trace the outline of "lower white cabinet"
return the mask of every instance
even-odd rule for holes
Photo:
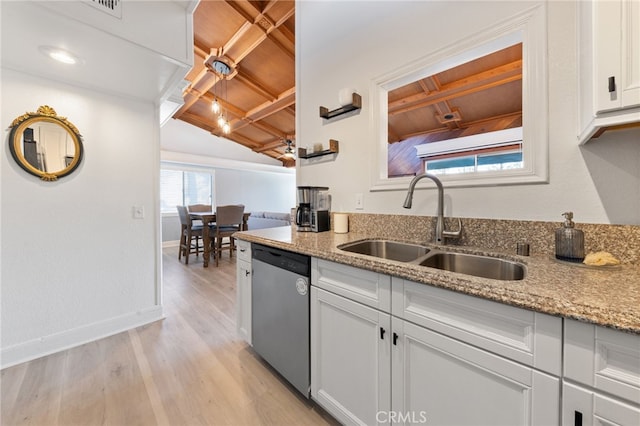
[[[251,290],[252,283],[251,279],[252,275],[251,258],[251,243],[241,240],[236,240],[237,246],[236,279],[236,294],[237,298],[236,309],[236,322],[238,335],[247,343],[251,344]]]
[[[559,421],[560,405],[560,379],[541,372],[409,322],[393,317],[392,328],[396,342],[392,351],[392,409],[398,420],[393,424],[470,425],[557,425]]]
[[[610,425],[633,426],[640,425],[640,408],[623,401],[616,398],[612,398],[601,393],[593,391],[581,386],[569,383],[563,383],[563,425],[570,426],[583,426]]]
[[[524,363],[511,360],[475,345],[403,319],[395,312],[386,312],[313,285],[311,292],[311,397],[341,422],[348,425],[403,424],[462,425],[558,425],[560,421],[560,379]],[[332,287],[342,287],[337,274],[332,280]],[[323,269],[331,269],[331,265],[325,262]],[[353,288],[353,283],[347,283],[344,288]],[[550,356],[560,356],[554,352]]]
[[[390,354],[391,326],[390,315],[356,302],[312,286],[311,291],[311,391],[312,397],[342,423],[374,425],[379,423],[375,416],[379,412],[388,412],[390,408]]]
[[[569,426],[611,425],[640,426],[640,336],[573,320],[567,319],[564,322],[564,363],[563,386],[563,424]]]

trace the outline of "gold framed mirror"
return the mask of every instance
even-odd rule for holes
[[[45,181],[54,181],[61,177],[67,176],[78,168],[83,157],[82,137],[76,127],[64,117],[60,117],[53,108],[46,105],[38,107],[37,112],[27,112],[12,121],[9,142],[11,154],[20,167],[29,173]]]

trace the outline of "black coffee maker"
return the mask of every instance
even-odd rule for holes
[[[296,220],[297,230],[301,232],[321,232],[330,230],[329,216],[329,195],[325,192],[330,188],[326,187],[300,186],[297,189],[297,197],[298,205],[296,211]]]

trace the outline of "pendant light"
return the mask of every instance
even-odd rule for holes
[[[214,115],[218,115],[216,121],[218,126],[224,134],[229,134],[231,131],[231,127],[221,103],[218,99],[224,101],[227,94],[227,81],[228,77],[231,73],[231,67],[219,57],[209,57],[205,62],[205,66],[214,73],[217,80],[213,84],[214,99],[211,105],[211,109]],[[219,96],[216,95],[216,87],[220,82],[220,90],[218,94]]]

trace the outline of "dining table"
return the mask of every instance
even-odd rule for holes
[[[191,219],[202,221],[203,227],[202,237],[204,246],[203,261],[203,267],[208,267],[211,253],[211,245],[210,226],[206,226],[215,224],[216,220],[216,215],[214,211],[202,212],[197,212],[189,212]],[[246,211],[243,215],[243,219],[241,229],[243,231],[248,230],[248,219],[251,213]]]

